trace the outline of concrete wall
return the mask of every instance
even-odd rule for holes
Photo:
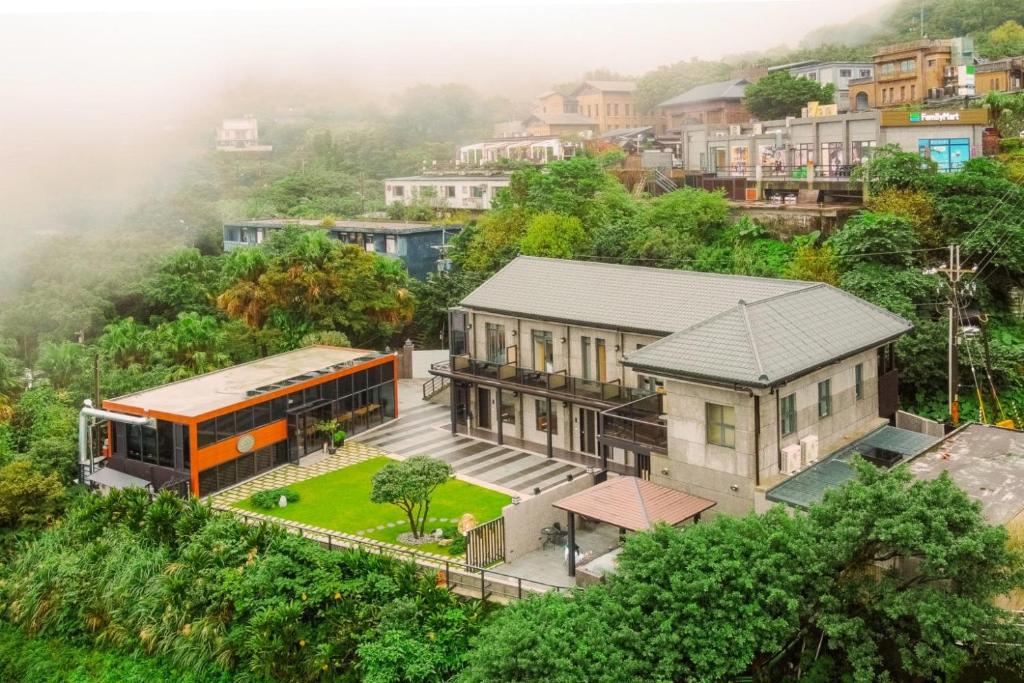
[[[506,559],[512,561],[527,553],[540,549],[541,545],[541,529],[559,521],[564,530],[567,525],[567,512],[554,508],[552,504],[564,498],[594,486],[594,475],[582,474],[574,479],[547,490],[537,496],[530,497],[517,504],[510,504],[504,507],[502,512],[505,522]]]
[[[448,360],[449,356],[449,351],[445,349],[439,350],[415,350],[413,353],[413,365],[412,378],[426,378],[430,377],[429,370],[430,364]]]
[[[652,455],[652,481],[718,501],[715,511],[741,515],[754,507],[755,492],[780,480],[779,449],[812,435],[819,438],[819,458],[857,436],[862,435],[882,422],[878,416],[877,350],[872,349],[803,376],[778,389],[776,394],[764,390],[753,393],[675,380],[666,380],[666,409],[669,424],[667,456]],[[706,406],[709,402],[735,408],[735,449],[708,443],[706,436]],[[796,432],[778,439],[777,399],[796,394]],[[817,384],[826,379],[831,380],[832,411],[828,417],[818,418]],[[855,399],[855,367],[859,363],[863,369],[863,398]],[[755,460],[755,393],[760,407],[760,425],[757,456]]]

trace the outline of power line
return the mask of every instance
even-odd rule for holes
[[[620,263],[626,261],[630,261],[686,263],[700,262],[703,259],[688,258],[684,259],[622,256],[624,257],[603,256],[594,254],[581,254],[574,257],[580,259]],[[805,258],[818,259],[851,259],[875,256],[938,251],[946,251],[948,247],[935,247],[931,248],[925,248],[863,253],[843,255],[833,254],[829,256],[811,256]]]

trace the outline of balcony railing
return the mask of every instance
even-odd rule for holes
[[[654,394],[639,399],[630,403],[604,411],[600,415],[600,432],[601,438],[649,447],[653,451],[667,452],[667,424],[661,417],[662,395]]]
[[[497,363],[473,359],[467,355],[452,356],[449,361],[443,361],[432,364],[431,370],[437,373],[469,376],[521,387],[528,389],[532,388],[563,395],[569,398],[575,398],[613,404],[627,404],[652,395],[653,391],[646,389],[626,387],[617,382],[603,382],[570,376],[563,372],[547,372],[521,367],[513,363]]]
[[[761,164],[760,169],[762,179],[783,179],[806,180],[810,171],[808,165]],[[813,169],[814,178],[847,180],[852,176],[853,170],[859,164],[839,163],[831,164],[815,165]],[[739,164],[734,164],[714,170],[716,177],[740,177],[752,179],[757,178],[758,169],[757,165]]]

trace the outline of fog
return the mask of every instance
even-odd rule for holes
[[[573,80],[585,71],[601,67],[636,76],[659,65],[696,57],[707,59],[799,43],[810,31],[851,19],[849,4],[832,0],[773,2],[517,2],[391,2],[305,3],[305,10],[284,2],[161,2],[142,5],[124,2],[25,2],[0,7],[0,207],[0,243],[9,255],[20,237],[41,232],[95,229],[118,222],[149,195],[175,183],[188,160],[210,146],[220,117],[244,114],[247,107],[330,106],[370,103],[386,108],[400,89],[418,83],[464,83],[484,93],[525,101],[554,83]],[[856,12],[878,10],[887,0],[861,0]]]

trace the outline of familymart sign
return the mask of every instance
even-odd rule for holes
[[[964,109],[962,110],[940,111],[883,111],[881,115],[881,126],[916,126],[939,125],[988,125],[988,112],[983,109]]]

